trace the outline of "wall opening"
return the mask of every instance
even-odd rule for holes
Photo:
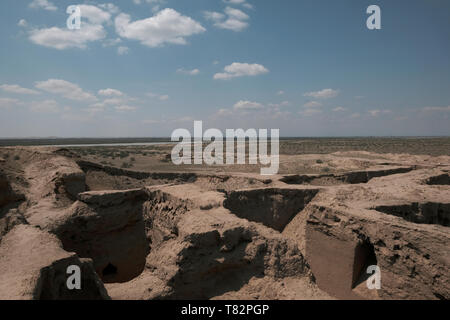
[[[110,263],[108,263],[108,265],[103,269],[102,274],[104,277],[107,276],[116,275],[117,273],[117,267],[116,267]]]
[[[355,249],[353,269],[352,282],[352,289],[356,287],[360,284],[366,281],[371,275],[366,272],[368,267],[372,265],[377,265],[377,260],[374,247],[368,240],[358,244]]]

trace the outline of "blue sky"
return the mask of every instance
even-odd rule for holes
[[[194,120],[203,120],[205,128],[279,128],[282,136],[450,135],[450,2],[446,0],[409,0],[383,1],[343,0],[125,0],[108,2],[52,0],[1,0],[0,5],[0,34],[2,41],[0,52],[0,137],[52,136],[69,137],[169,136],[175,128],[192,128]],[[381,30],[369,30],[366,26],[366,8],[373,3],[381,8]],[[66,7],[80,4],[82,19],[81,30],[68,30]]]

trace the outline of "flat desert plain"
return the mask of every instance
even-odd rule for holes
[[[5,146],[0,148],[0,299],[450,299],[450,138],[312,138],[308,139],[288,139],[280,141],[280,169],[277,175],[261,176],[259,165],[174,165],[171,160],[171,144],[119,146]],[[81,271],[81,289],[69,289],[67,269],[76,265]],[[367,272],[375,267],[378,278]]]

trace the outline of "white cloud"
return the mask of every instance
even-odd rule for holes
[[[270,103],[269,106],[270,107],[278,108],[288,106],[289,106],[292,104],[288,101],[283,101],[280,103]]]
[[[244,100],[241,100],[239,101],[232,107],[236,110],[252,110],[259,109],[263,108],[263,105],[261,103]]]
[[[152,98],[156,98],[162,101],[165,101],[169,99],[169,95],[162,95],[154,93],[149,92],[149,93],[146,94],[147,96]]]
[[[163,0],[133,0],[134,3],[138,5],[139,5],[144,2],[148,3],[149,4],[153,5],[152,10],[154,12],[156,12],[160,10],[161,5],[162,5],[167,1]]]
[[[10,108],[21,104],[21,102],[20,101],[16,99],[6,98],[1,98],[0,96],[0,108]]]
[[[103,4],[97,5],[101,8],[113,14],[117,14],[120,11],[118,7],[115,5],[111,3],[105,3],[107,4]]]
[[[58,8],[51,2],[47,0],[33,0],[29,5],[30,8],[41,8],[50,11],[56,11]]]
[[[20,19],[17,25],[21,27],[26,27],[28,24],[26,20],[25,19],[21,19],[21,21]]]
[[[299,111],[300,116],[301,115],[306,116],[308,116],[306,117],[311,116],[322,113],[322,111],[318,109],[305,109],[307,110]]]
[[[140,3],[145,2],[151,4],[159,4],[157,3],[161,4],[165,3],[165,0],[134,0],[132,1],[136,4],[142,4]]]
[[[84,49],[87,47],[87,43],[100,40],[106,38],[106,32],[102,24],[107,23],[111,23],[111,16],[112,12],[116,12],[118,8],[111,4],[107,4],[101,5],[103,9],[93,5],[83,5],[79,5],[82,15],[82,24],[80,29],[70,30],[66,28],[51,27],[51,28],[34,29],[29,32],[29,38],[33,43],[44,46],[61,50],[72,48],[79,48]]]
[[[103,103],[96,103],[91,105],[87,108],[85,110],[90,113],[97,113],[105,111],[105,104]]]
[[[181,68],[177,70],[177,73],[189,75],[198,75],[200,73],[199,69],[185,70],[187,69]]]
[[[305,93],[304,96],[311,97],[318,99],[327,99],[336,97],[339,93],[339,90],[327,89],[323,89],[323,90],[312,92]]]
[[[111,98],[109,99],[105,99],[102,103],[105,105],[115,105],[122,104],[123,102],[123,100],[119,98]]]
[[[332,110],[332,111],[337,112],[342,112],[347,110],[347,108],[341,107],[337,107],[333,109]]]
[[[391,110],[386,110],[388,109],[382,110],[377,109],[373,110],[370,110],[368,111],[371,116],[375,117],[381,114],[386,114],[391,113]]]
[[[129,49],[128,47],[124,46],[119,46],[117,49],[117,53],[120,55],[124,55],[128,54],[130,50]]]
[[[248,27],[248,22],[249,16],[241,10],[229,7],[225,7],[225,14],[217,12],[205,11],[204,14],[205,18],[214,22],[214,26],[218,27],[218,28],[231,30],[237,32],[241,31]]]
[[[109,96],[107,97],[114,96],[123,96],[124,94],[120,91],[115,89],[107,88],[108,89],[99,90],[98,93],[99,95],[104,96]]]
[[[277,95],[283,95],[286,93],[282,90],[281,90],[277,92]]]
[[[135,111],[136,109],[137,108],[132,106],[126,105],[119,105],[121,106],[116,106],[115,109],[116,111],[120,112]]]
[[[446,106],[448,107],[427,107],[423,108],[424,111],[431,112],[436,112],[434,111],[441,112],[450,112],[450,106]]]
[[[30,105],[30,109],[32,112],[45,113],[56,113],[60,111],[60,108],[58,103],[54,100],[47,100],[43,101],[36,101],[31,103]]]
[[[270,71],[260,64],[237,63],[236,62],[229,65],[224,68],[225,73],[217,73],[214,75],[214,79],[226,80],[237,77],[248,76],[254,76],[264,74]]]
[[[178,123],[183,122],[193,122],[194,120],[195,119],[189,116],[185,116],[183,117],[182,117],[175,119],[170,120],[170,122]]]
[[[233,114],[233,112],[229,109],[222,108],[218,110],[216,114],[218,116],[229,116]]]
[[[96,100],[96,97],[90,93],[84,91],[77,85],[67,81],[58,79],[50,79],[46,81],[36,82],[35,87],[50,93],[56,94],[71,100],[82,101]]]
[[[246,2],[246,0],[223,0],[223,2],[230,4],[242,4]]]
[[[145,124],[157,124],[162,122],[160,120],[150,119],[145,119],[147,120],[142,120],[142,123]]]
[[[13,93],[22,94],[33,95],[40,94],[38,91],[30,89],[24,88],[18,85],[13,85],[3,84],[5,85],[0,85],[0,89],[1,89],[4,91]]]
[[[235,5],[241,5],[249,9],[252,9],[253,7],[254,6],[246,2],[246,0],[223,0],[224,3]]]
[[[217,22],[225,18],[226,16],[223,14],[218,12],[206,11],[205,10],[204,15],[207,20],[213,20],[211,21]]]
[[[93,5],[79,5],[81,11],[81,15],[82,19],[86,19],[89,23],[94,24],[102,24],[111,20],[111,13],[107,11],[101,9]],[[111,10],[111,8],[106,7],[107,10]],[[83,24],[82,29],[84,26]]]
[[[315,108],[320,107],[323,105],[319,102],[315,101],[310,101],[306,103],[302,106],[304,107],[307,108]]]
[[[115,38],[117,39],[107,39],[102,42],[102,46],[105,47],[110,47],[115,46],[121,43],[123,41],[119,38]]]
[[[183,45],[187,43],[186,37],[201,33],[207,31],[200,24],[191,18],[182,15],[173,9],[168,8],[161,11],[154,16],[146,19],[130,22],[130,15],[122,13],[117,16],[115,22],[116,32],[122,37],[129,39],[139,40],[144,45],[151,47],[156,47],[161,46],[167,43]]]
[[[107,35],[102,25],[98,25],[84,24],[82,28],[78,30],[72,30],[55,27],[31,30],[29,38],[33,43],[47,47],[62,50],[72,48],[79,48],[84,49],[87,47],[87,43],[103,39]]]

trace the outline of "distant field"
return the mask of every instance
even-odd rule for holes
[[[381,153],[400,153],[419,154],[436,156],[443,155],[450,155],[450,137],[352,137],[350,138],[345,137],[341,138],[281,138],[280,145],[280,154],[292,155],[305,154],[324,154],[342,151],[365,151]],[[170,138],[46,138],[42,139],[0,139],[0,146],[32,146],[61,145],[65,146],[70,145],[105,145],[117,144],[118,148],[126,147],[127,143],[131,145],[142,144],[142,145],[155,143],[170,142]],[[83,147],[90,148],[90,146],[81,146]]]
[[[29,139],[24,138],[22,139],[0,139],[0,146],[32,146],[63,145],[67,145],[106,144],[125,144],[148,143],[168,142],[171,140],[168,138],[36,138]]]

